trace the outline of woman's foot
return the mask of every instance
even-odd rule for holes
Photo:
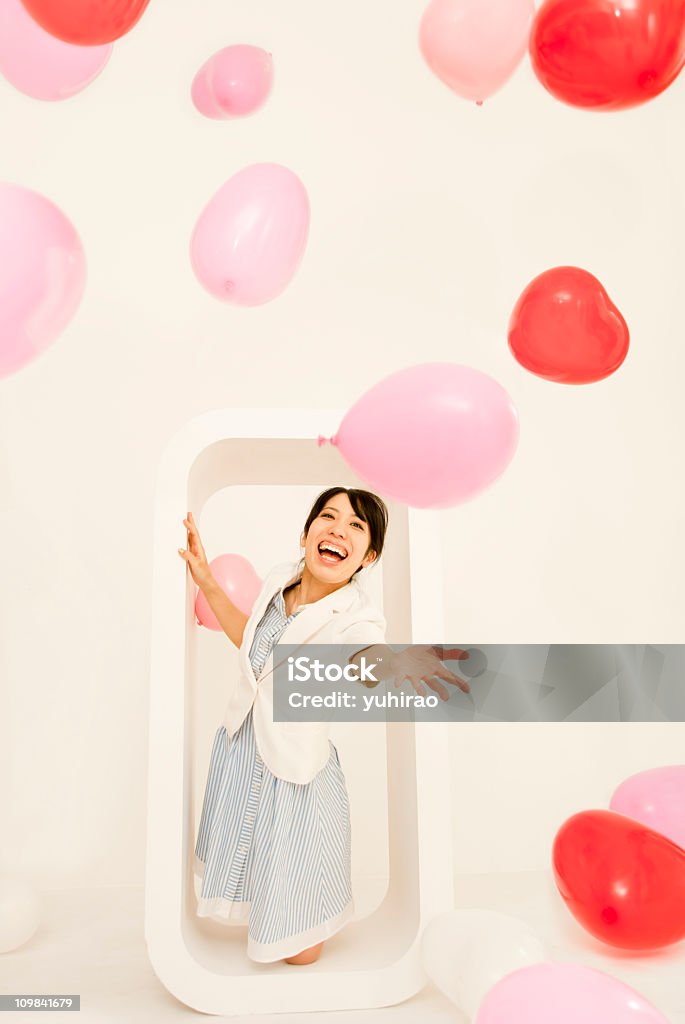
[[[318,944],[310,947],[291,957],[285,958],[283,962],[299,965],[311,964],[317,960],[321,954],[324,942]]]

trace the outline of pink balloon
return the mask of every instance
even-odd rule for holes
[[[194,78],[191,89],[193,103],[200,113],[212,119],[230,119],[252,113],[262,106],[271,91],[273,78],[272,55],[260,48],[250,45],[240,44],[227,47],[217,52],[204,63]]]
[[[507,975],[494,985],[481,1003],[474,1019],[474,1024],[573,1024],[668,1024],[668,1020],[637,991],[610,975],[594,969],[570,963],[541,963],[522,968]]]
[[[68,98],[83,89],[97,77],[108,61],[113,48],[111,44],[96,46],[81,46],[63,42],[47,32],[33,20],[20,0],[0,0],[0,71],[11,84],[20,91],[34,98],[52,101]]]
[[[249,561],[238,554],[222,554],[209,563],[213,577],[235,605],[246,614],[250,614],[254,602],[262,587],[262,582]],[[195,612],[198,623],[212,630],[221,631],[221,627],[202,591],[198,590],[195,605]]]
[[[630,777],[618,786],[611,799],[610,809],[633,819],[668,838],[685,849],[685,765],[659,767],[638,773]]]
[[[82,298],[86,277],[86,262],[80,239],[72,224],[55,205],[41,194],[14,184],[0,184],[0,377],[7,377],[34,359],[51,344],[72,318]]]
[[[363,395],[346,414],[336,435],[331,439],[354,470],[382,494],[416,507],[447,507],[466,501],[484,489],[502,473],[513,456],[518,440],[518,417],[510,397],[499,383],[479,370],[453,363],[430,363],[406,368],[382,380]]]
[[[266,163],[248,166],[224,183],[207,205],[197,221],[190,244],[192,266],[201,284],[217,298],[240,305],[251,306],[268,302],[283,291],[295,273],[303,256],[309,229],[309,201],[304,185],[292,171],[278,164]]]
[[[535,11],[533,0],[433,0],[425,10],[420,24],[419,41],[421,52],[432,71],[453,91],[464,98],[481,102],[501,87],[512,74],[527,50],[528,40]]]

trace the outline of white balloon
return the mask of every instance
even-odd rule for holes
[[[536,963],[548,961],[549,957],[542,942],[525,923],[514,917],[486,909],[465,909],[448,912],[431,920],[422,934],[421,953],[425,971],[437,987],[459,1008],[472,1019],[486,994],[495,983],[514,970]]]
[[[7,876],[0,876],[0,953],[4,953],[15,949],[27,942],[35,933],[40,922],[42,908],[40,895],[34,887],[24,880]]]

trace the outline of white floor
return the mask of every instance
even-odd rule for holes
[[[170,995],[156,978],[147,958],[144,936],[144,895],[142,887],[48,891],[44,923],[31,941],[19,949],[0,956],[0,992],[30,994],[81,994],[81,1014],[34,1011],[8,1015],[7,1020],[75,1021],[94,1024],[164,1020],[207,1020],[207,1016],[187,1008]],[[606,971],[632,986],[653,1003],[672,1024],[685,1024],[685,941],[656,954],[638,955],[614,951],[590,938],[568,915],[547,872],[498,875],[473,875],[457,878],[457,906],[487,908],[514,915],[532,927],[547,945],[552,959],[580,963]],[[421,1019],[429,1024],[466,1024],[467,1018],[430,984],[419,995],[397,1006],[367,1011],[341,1012],[329,1016],[337,1024],[384,1024]],[[227,1019],[255,1024],[311,1024],[325,1014],[281,1014]]]

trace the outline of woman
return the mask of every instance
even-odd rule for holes
[[[449,697],[441,679],[467,690],[469,686],[446,669],[431,647],[412,646],[397,654],[384,645],[385,621],[359,584],[358,574],[381,557],[387,527],[388,511],[380,498],[368,491],[333,486],[318,496],[309,512],[300,541],[305,555],[300,564],[279,565],[268,575],[249,617],[239,610],[213,579],[192,513],[183,521],[188,531],[188,549],[178,549],[225,633],[240,650],[240,676],[231,691],[225,718],[214,739],[195,852],[195,872],[203,878],[197,913],[229,923],[248,923],[248,957],[258,962],[312,963],[319,958],[324,943],[351,918],[354,908],[351,887],[351,840],[349,800],[337,750],[327,736],[328,723],[278,723],[273,720],[273,648],[276,643],[341,643],[383,658],[383,677],[409,678],[418,691],[425,694],[424,681],[445,699]]]

